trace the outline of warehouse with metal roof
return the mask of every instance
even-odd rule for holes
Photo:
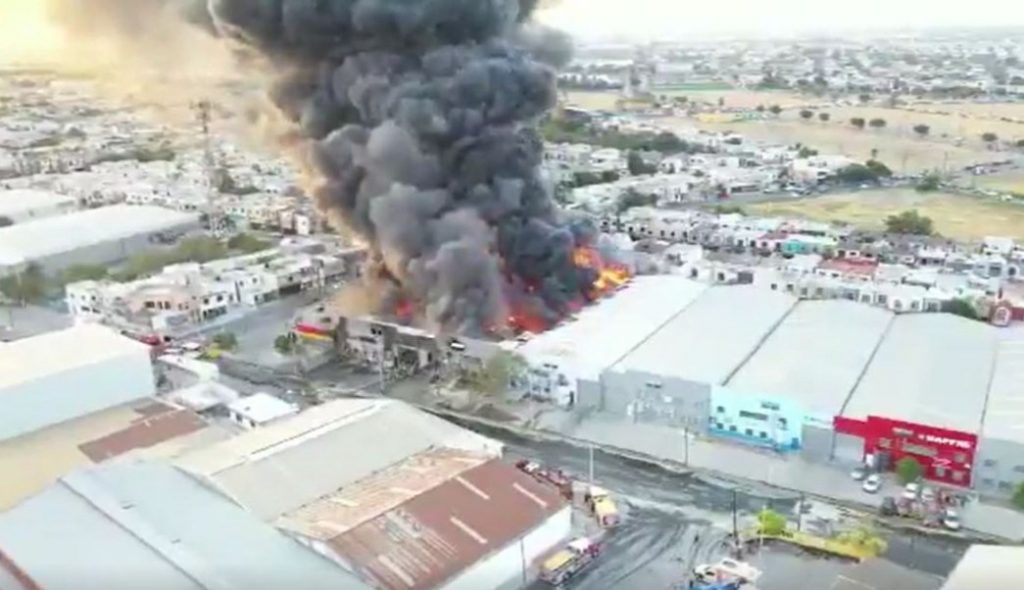
[[[703,430],[712,387],[724,383],[757,349],[797,302],[790,295],[749,285],[725,285],[710,287],[636,346],[617,363],[602,375],[599,406],[608,411],[630,415],[647,420],[686,424],[696,430]]]
[[[531,366],[525,388],[536,395],[548,397],[564,404],[585,397],[583,390],[590,384],[597,385],[601,372],[622,359],[696,299],[708,286],[678,275],[636,276],[626,286],[604,299],[583,309],[574,317],[518,346],[515,351]]]
[[[106,264],[122,260],[139,251],[153,247],[183,233],[200,228],[199,215],[152,206],[116,205],[38,219],[0,228],[0,277],[18,272],[35,263],[47,272],[54,272],[76,264]]]
[[[966,432],[980,432],[998,342],[993,327],[986,324],[950,314],[924,313],[897,316],[842,412],[845,418],[862,419],[872,414]]]
[[[0,343],[0,440],[12,438],[68,420],[155,394],[155,383],[151,364],[149,347],[101,325],[85,324],[8,343]]]
[[[978,450],[974,481],[978,490],[989,494],[1010,495],[1024,479],[1024,327],[1017,326],[997,330],[998,342],[995,366],[991,381]]]
[[[132,460],[108,463],[70,474],[40,494],[0,515],[0,580],[5,573],[26,588],[148,588],[156,590],[242,590],[301,586],[313,590],[370,588],[345,569],[311,551],[194,478],[167,464]]]
[[[0,191],[0,217],[16,224],[32,220],[70,212],[76,208],[78,203],[76,198],[47,191],[31,189],[13,189],[11,190]]]

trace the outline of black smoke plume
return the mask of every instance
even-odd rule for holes
[[[412,301],[432,328],[477,334],[504,326],[511,308],[525,309],[552,322],[585,297],[595,272],[575,265],[572,251],[593,233],[568,222],[554,204],[540,170],[543,146],[535,125],[556,104],[555,66],[569,57],[569,45],[564,38],[529,22],[536,0],[210,0],[210,13],[217,31],[263,53],[281,74],[270,94],[275,104],[311,141],[313,163],[321,181],[313,193],[321,207],[368,242],[376,268],[372,278],[386,286],[380,297],[384,312],[399,300]]]

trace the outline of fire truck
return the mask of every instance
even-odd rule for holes
[[[554,587],[559,587],[577,575],[593,562],[603,552],[603,547],[600,543],[585,537],[581,537],[570,542],[567,546],[550,557],[541,564],[540,579]]]
[[[565,498],[571,500],[573,496],[572,479],[568,474],[559,469],[552,469],[546,468],[537,462],[523,459],[516,463],[517,468],[533,477],[539,481],[555,486]]]
[[[612,528],[619,524],[620,518],[617,506],[608,491],[602,488],[595,486],[589,486],[585,495],[585,501],[588,507],[594,515],[599,525],[605,528]]]

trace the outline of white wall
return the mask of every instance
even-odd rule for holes
[[[524,562],[529,577],[531,564],[541,556],[566,542],[571,532],[571,506],[566,506],[529,533],[493,554],[479,561],[443,586],[443,590],[490,590],[498,588],[519,588],[524,586],[522,582]]]
[[[155,384],[149,356],[144,349],[98,363],[54,373],[0,390],[0,440],[16,437],[54,424],[113,407],[155,394]]]

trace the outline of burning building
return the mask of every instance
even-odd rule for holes
[[[599,234],[589,222],[571,219],[555,205],[540,169],[543,149],[535,124],[556,103],[555,68],[569,57],[569,45],[563,36],[530,22],[536,0],[352,0],[324,3],[290,0],[256,3],[246,0],[212,0],[208,6],[216,32],[265,58],[278,74],[270,98],[288,122],[318,180],[313,195],[335,223],[356,234],[369,245],[371,260],[366,282],[381,304],[377,314],[392,314],[439,332],[478,336],[521,330],[536,331],[553,324],[627,277],[626,269],[609,263],[609,252],[599,252]]]

